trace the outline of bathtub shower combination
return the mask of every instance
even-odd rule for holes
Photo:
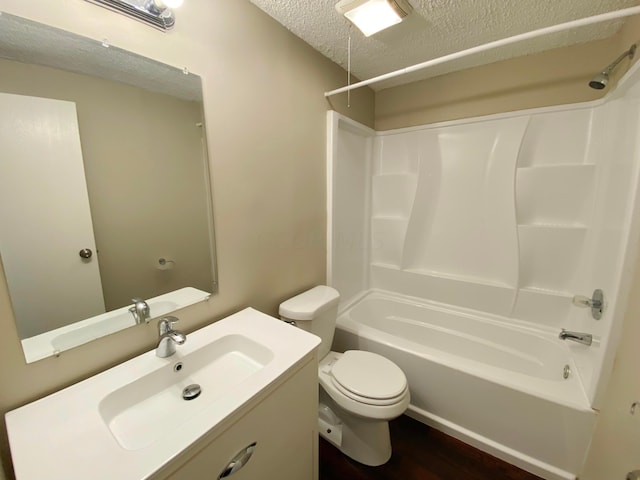
[[[342,296],[334,350],[363,349],[382,354],[400,366],[408,377],[411,393],[409,415],[547,479],[574,479],[584,461],[619,339],[638,237],[638,132],[640,108],[640,68],[636,65],[609,96],[595,102],[531,110],[378,133],[330,111],[328,118],[328,279]],[[604,292],[604,310],[600,320],[584,303],[598,288]],[[593,336],[591,345],[568,338],[558,338],[562,329]]]

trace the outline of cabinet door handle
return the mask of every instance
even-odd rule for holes
[[[253,443],[249,445],[236,454],[232,460],[229,463],[222,471],[218,477],[218,480],[228,477],[239,471],[241,469],[246,465],[254,452],[257,442],[253,442]]]

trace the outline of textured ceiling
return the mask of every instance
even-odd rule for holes
[[[333,8],[337,0],[249,0],[324,55],[346,69],[348,37],[351,33],[352,40],[351,67],[353,75],[362,80],[492,41],[568,21],[638,5],[640,0],[409,0],[415,9],[402,23],[370,37],[365,37]],[[501,48],[448,63],[416,73],[372,85],[376,90],[475,66],[564,46],[605,38],[617,32],[625,21],[618,20],[551,35]]]

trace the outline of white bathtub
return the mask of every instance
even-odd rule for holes
[[[415,418],[509,462],[549,480],[575,479],[586,454],[596,417],[595,413],[590,407],[578,376],[572,373],[566,380],[563,373],[567,364],[572,372],[576,370],[565,343],[557,338],[557,332],[536,331],[503,318],[461,309],[454,310],[415,299],[379,291],[370,291],[340,312],[334,342],[335,350],[362,349],[382,354],[400,366],[407,376],[411,391],[411,405],[408,413]]]

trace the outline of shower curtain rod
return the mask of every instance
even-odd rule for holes
[[[327,97],[352,90],[361,87],[417,71],[453,60],[525,40],[536,38],[545,35],[584,26],[630,16],[640,14],[640,6],[636,6],[567,22],[539,29],[498,40],[450,54],[420,63],[343,87],[331,91],[325,92],[324,96]]]

